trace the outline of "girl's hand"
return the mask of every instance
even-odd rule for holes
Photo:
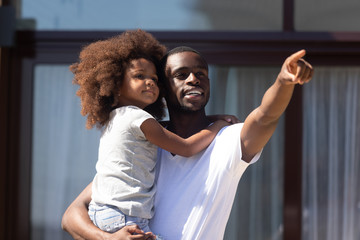
[[[110,238],[107,239],[111,240],[155,240],[156,238],[154,234],[150,232],[145,233],[136,225],[129,225],[131,226],[126,226],[121,229],[118,231],[112,234]]]
[[[210,121],[213,122],[214,122],[218,120],[223,120],[231,124],[240,123],[240,121],[236,116],[232,115],[218,114],[220,115],[213,115],[207,116]]]
[[[211,131],[211,132],[218,133],[223,127],[231,125],[229,122],[221,119],[219,120],[217,120],[210,125],[207,129]]]

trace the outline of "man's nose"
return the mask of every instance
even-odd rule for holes
[[[198,79],[194,73],[190,73],[187,79],[187,83],[193,84],[194,85],[198,85],[200,84],[200,80]]]

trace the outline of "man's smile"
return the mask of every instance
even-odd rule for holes
[[[193,89],[185,90],[183,94],[185,96],[183,97],[191,98],[203,96],[204,94],[203,90],[199,88],[195,88]]]

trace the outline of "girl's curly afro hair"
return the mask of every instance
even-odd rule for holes
[[[122,83],[126,69],[130,62],[135,59],[144,58],[154,63],[156,67],[160,85],[161,81],[161,77],[159,64],[161,59],[166,54],[166,47],[158,42],[151,34],[141,30],[125,31],[120,35],[104,40],[98,41],[90,44],[82,49],[80,53],[79,61],[71,65],[70,69],[74,74],[73,83],[80,86],[77,93],[81,100],[81,114],[87,117],[86,127],[90,129],[95,125],[100,128],[108,121],[110,112],[118,106],[117,97],[118,91]],[[164,114],[164,106],[161,93],[159,97],[156,102],[148,106],[144,109],[154,116],[157,119],[161,119]]]

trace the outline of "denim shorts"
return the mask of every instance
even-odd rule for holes
[[[151,232],[151,231],[148,225],[149,221],[150,220],[138,217],[127,216],[117,208],[113,206],[107,205],[100,205],[90,202],[89,209],[88,213],[90,218],[95,225],[102,230],[108,232],[112,233],[117,231],[125,226],[129,225],[133,225],[137,224],[144,232]]]

